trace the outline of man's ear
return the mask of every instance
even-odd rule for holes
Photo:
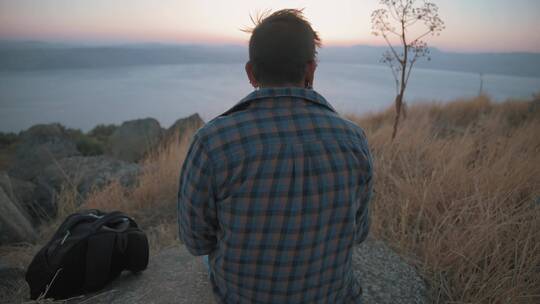
[[[249,60],[245,65],[245,70],[250,83],[254,88],[257,88],[259,85],[256,79],[255,78],[253,71],[253,66],[251,62]]]
[[[316,61],[315,60],[311,60],[306,64],[305,73],[305,86],[308,88],[312,88],[314,79],[314,75],[317,67]]]

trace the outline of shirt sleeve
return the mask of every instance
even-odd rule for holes
[[[194,255],[205,255],[210,253],[216,248],[217,238],[216,238],[218,226],[215,203],[212,186],[213,174],[211,161],[202,141],[196,134],[191,144],[183,164],[180,177],[178,196],[178,214],[179,236],[189,251]]]
[[[371,155],[366,141],[366,144],[363,150],[364,152],[366,161],[365,172],[361,172],[364,176],[363,181],[360,192],[360,206],[356,214],[356,232],[355,243],[358,244],[362,243],[367,237],[370,229],[370,202],[372,198],[373,190],[373,163]]]

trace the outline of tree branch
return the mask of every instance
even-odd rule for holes
[[[409,27],[417,23],[420,19],[416,18],[411,18],[411,20],[406,21],[406,25],[404,26]]]
[[[395,83],[396,95],[399,94],[399,78],[395,70],[391,67],[391,69],[394,79]]]
[[[433,32],[431,31],[433,30],[430,30],[428,31],[423,34],[419,36],[410,43],[411,45],[414,44],[424,37]]]
[[[417,60],[418,56],[415,55],[414,59],[410,61],[408,72],[407,70],[407,75],[405,80],[405,84],[408,84],[409,78],[411,74],[411,72],[415,63]]]
[[[391,16],[395,21],[399,22],[400,21],[399,14],[398,16],[397,11],[394,11],[394,8],[396,7],[392,7],[389,3],[387,6]]]
[[[386,35],[383,34],[383,36],[388,46],[396,59],[400,64],[402,63],[402,59],[397,53],[388,39]]]

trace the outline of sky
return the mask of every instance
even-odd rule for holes
[[[148,42],[171,43],[245,44],[250,36],[239,29],[251,26],[250,16],[269,9],[274,10],[285,8],[305,8],[304,13],[319,33],[325,45],[353,45],[357,44],[382,45],[383,41],[371,34],[370,14],[375,9],[381,7],[378,0],[331,0],[303,1],[256,0],[101,0],[0,0],[0,39],[15,40],[36,40],[60,42],[93,43],[143,43]],[[439,37],[428,38],[430,45],[447,51],[470,52],[540,52],[540,0],[431,0],[439,6],[440,14],[447,27]]]

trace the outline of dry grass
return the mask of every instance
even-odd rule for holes
[[[540,299],[540,108],[537,102],[508,102],[494,105],[486,96],[470,100],[457,101],[444,105],[431,104],[411,106],[395,141],[391,142],[393,114],[390,109],[382,113],[360,117],[348,117],[366,130],[375,161],[376,182],[372,213],[373,220],[372,231],[376,237],[384,239],[415,265],[428,281],[434,303],[537,303]],[[81,207],[124,211],[133,216],[148,234],[153,252],[177,242],[176,211],[177,182],[191,133],[182,139],[176,138],[158,149],[143,162],[143,170],[135,187],[127,188],[115,183],[92,193]],[[27,265],[38,246],[26,246],[0,248],[0,256],[20,265]],[[77,193],[67,187],[61,194],[60,219],[76,209]],[[48,238],[60,222],[59,220],[42,229],[43,241]]]
[[[149,237],[151,249],[155,250],[173,244],[177,239],[177,230],[176,221],[177,217],[176,206],[176,201],[180,171],[189,143],[191,136],[195,130],[191,130],[183,137],[173,136],[171,140],[163,144],[146,158],[142,163],[142,170],[135,187],[126,188],[118,183],[113,183],[103,189],[91,193],[81,208],[91,209],[95,208],[108,211],[121,210],[132,216],[145,231]]]
[[[414,261],[429,283],[434,303],[538,303],[540,299],[540,107],[530,102],[509,102],[493,105],[486,96],[472,100],[458,101],[445,105],[420,105],[411,107],[396,140],[391,143],[392,121],[391,111],[362,118],[348,117],[366,129],[374,156],[376,177],[373,207],[373,231],[375,235],[386,240],[401,253]]]

